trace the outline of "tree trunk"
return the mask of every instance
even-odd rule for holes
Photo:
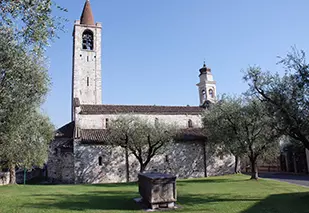
[[[204,177],[208,177],[207,168],[207,152],[206,145],[206,141],[204,141],[203,146],[203,153],[204,167]]]
[[[146,165],[142,163],[140,163],[140,173],[143,173],[145,171],[146,167]]]
[[[126,168],[126,181],[129,182],[130,182],[130,174],[129,165],[129,161],[128,146],[128,137],[126,134],[126,143],[125,152]]]
[[[8,183],[12,184],[16,184],[16,178],[15,165],[13,164],[9,164],[10,179],[10,182]]]
[[[235,164],[234,173],[237,174],[239,172],[238,167],[239,162],[239,158],[236,154],[235,157]]]
[[[257,165],[256,158],[250,158],[251,164],[251,179],[257,180],[258,178],[258,174]]]

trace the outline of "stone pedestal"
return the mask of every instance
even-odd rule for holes
[[[139,173],[138,178],[139,192],[144,202],[148,203],[152,209],[165,208],[174,208],[175,204],[177,200],[176,189],[176,176],[167,174],[157,173]]]

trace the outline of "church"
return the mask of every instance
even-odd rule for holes
[[[50,145],[47,167],[48,177],[51,181],[59,183],[103,183],[136,181],[139,170],[139,165],[132,153],[126,158],[124,148],[107,145],[106,131],[110,122],[118,116],[134,115],[152,122],[158,120],[168,123],[176,123],[181,130],[182,135],[181,139],[176,141],[162,153],[154,157],[147,167],[146,171],[155,171],[175,174],[179,178],[186,178],[203,177],[233,173],[234,161],[234,156],[217,157],[207,147],[207,141],[201,130],[202,124],[201,117],[208,104],[216,101],[216,85],[210,68],[204,64],[197,74],[199,78],[198,88],[199,98],[199,106],[168,106],[146,105],[111,105],[102,103],[101,50],[102,24],[95,22],[89,0],[86,0],[80,20],[74,22],[73,39],[72,97],[72,121],[57,130],[54,139]]]

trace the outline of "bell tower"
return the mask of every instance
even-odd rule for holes
[[[74,104],[78,98],[80,104],[89,104],[94,105],[102,103],[102,96],[101,73],[101,37],[102,27],[101,23],[95,23],[91,7],[89,0],[86,0],[80,20],[75,21],[73,33],[73,60],[72,83],[72,121],[74,118]]]
[[[213,78],[213,76],[211,72],[211,69],[206,66],[205,62],[204,61],[203,67],[199,70],[200,74],[199,73],[200,82],[197,84],[198,88],[200,102],[200,106],[204,106],[208,103],[210,102],[213,103],[216,101],[216,83]]]

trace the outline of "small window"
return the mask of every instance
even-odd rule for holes
[[[209,89],[209,96],[212,98],[214,98],[214,93],[213,89]]]
[[[102,159],[101,155],[98,159],[99,163],[99,166],[102,166]]]
[[[107,117],[105,120],[105,128],[108,129],[109,127],[109,119]]]
[[[189,119],[188,122],[188,127],[191,128],[193,127],[193,124],[191,119]]]
[[[87,77],[87,86],[89,86],[89,77]]]
[[[159,119],[157,118],[155,118],[155,127],[158,127],[159,123]]]
[[[165,159],[166,163],[169,163],[169,156],[167,155],[166,154]]]

